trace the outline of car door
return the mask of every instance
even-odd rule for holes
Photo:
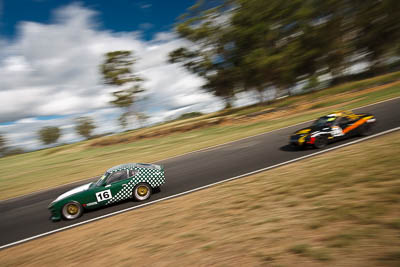
[[[109,190],[107,195],[106,198],[107,199],[109,203],[115,203],[120,201],[126,199],[126,198],[125,194],[121,194],[124,186],[128,185],[127,184],[128,173],[126,172],[129,171],[125,169],[112,173],[110,176],[107,180],[105,187],[105,189]]]
[[[330,132],[332,137],[335,138],[340,138],[344,135],[343,130],[340,123],[341,118],[336,118],[330,122]]]
[[[93,208],[103,206],[108,204],[115,203],[123,199],[119,199],[118,194],[126,183],[127,175],[127,170],[125,169],[109,174],[104,184],[97,187],[93,189],[93,194],[94,200],[96,204]]]
[[[348,118],[346,117],[341,117],[338,123],[339,127],[341,128],[343,132],[343,136],[347,136],[348,132],[349,126],[353,125],[352,124]]]

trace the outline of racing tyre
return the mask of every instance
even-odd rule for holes
[[[83,212],[83,208],[82,208],[81,204],[75,201],[72,201],[65,204],[62,209],[62,216],[67,220],[72,220],[77,218],[81,216]]]
[[[328,139],[326,137],[322,136],[318,136],[315,140],[314,145],[314,147],[318,149],[321,148],[325,147],[328,143]]]
[[[361,127],[360,125],[360,130],[359,132],[360,136],[367,136],[371,134],[372,132],[372,128],[370,124],[366,123],[364,123]]]
[[[152,191],[151,187],[146,183],[138,183],[140,184],[136,185],[133,191],[133,197],[138,201],[143,201],[149,199],[151,195]]]

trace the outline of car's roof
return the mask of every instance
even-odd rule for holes
[[[342,111],[337,111],[322,117],[351,117],[356,115],[352,112],[353,111],[348,110],[340,110]]]
[[[125,169],[131,169],[139,167],[140,168],[149,168],[153,169],[157,167],[153,164],[139,163],[128,163],[126,164],[121,164],[113,167],[107,170],[109,173]]]

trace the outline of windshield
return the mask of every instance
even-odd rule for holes
[[[106,178],[108,174],[109,173],[105,173],[96,183],[96,186],[99,186],[103,184],[105,179],[106,179]]]
[[[314,121],[313,126],[322,127],[327,126],[331,126],[332,124],[336,119],[336,117],[331,117],[325,116],[318,119],[319,120]]]

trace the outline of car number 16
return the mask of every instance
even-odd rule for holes
[[[112,197],[112,195],[110,189],[96,193],[96,197],[98,202],[99,202],[113,198]]]

